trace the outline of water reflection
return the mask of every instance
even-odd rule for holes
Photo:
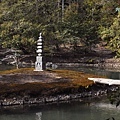
[[[66,67],[62,68],[58,68],[61,69],[67,69],[79,71],[82,71],[86,73],[91,73],[92,74],[104,76],[112,79],[120,79],[120,72],[118,69],[117,71],[113,69],[105,69],[101,68],[89,67],[85,67],[81,66],[83,67],[75,67],[77,68],[70,67],[64,68]]]
[[[100,75],[113,79],[120,79],[120,72],[112,71],[104,69],[90,68],[81,68],[81,70],[88,73],[92,73],[96,75]],[[78,68],[78,70],[79,70],[79,69]]]
[[[119,111],[120,108],[116,108],[115,106],[111,106],[109,103],[97,102],[82,103],[80,102],[72,102],[70,103],[63,103],[50,105],[38,106],[30,106],[29,108],[22,108],[21,111],[23,110],[24,112],[25,113],[20,112],[20,109],[15,115],[15,110],[13,113],[9,111],[6,110],[6,112],[4,111],[0,116],[0,120],[104,120],[110,117],[114,117],[117,120],[119,120],[120,116]],[[39,113],[40,113],[40,117],[39,117],[35,115]],[[24,109],[26,109],[26,111],[24,111]]]

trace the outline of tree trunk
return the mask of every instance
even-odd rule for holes
[[[64,20],[64,0],[62,0],[62,23]]]

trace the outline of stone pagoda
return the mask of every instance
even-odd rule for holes
[[[37,53],[35,65],[35,70],[33,71],[43,71],[43,67],[42,56],[42,39],[41,32],[39,38],[37,41],[37,52],[36,50]]]

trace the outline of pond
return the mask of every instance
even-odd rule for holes
[[[78,70],[83,71],[88,73],[92,73],[97,75],[101,75],[112,79],[120,79],[120,70],[110,69],[99,68],[87,67],[88,68],[85,67],[83,68],[78,68]]]
[[[18,108],[19,107],[13,107],[12,109],[8,107],[9,108],[2,108],[0,114],[0,120],[106,120],[106,119],[114,117],[116,119],[114,120],[119,120],[120,116],[119,112],[120,108],[119,107],[117,108],[113,105],[109,104],[108,102],[102,101],[85,102],[73,101],[75,102],[70,102],[57,104],[45,105],[44,106],[42,105],[35,106],[23,107],[22,106]]]
[[[91,73],[92,74],[104,76],[108,78],[115,79],[120,79],[120,69],[107,69],[94,67],[90,67],[86,66],[88,67],[82,66],[80,67],[74,67],[76,68],[72,67],[68,67],[60,68],[58,69],[66,69],[78,71],[82,71],[86,73]]]

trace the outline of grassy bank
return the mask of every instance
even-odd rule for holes
[[[60,94],[72,94],[84,91],[85,90],[89,90],[90,87],[95,85],[94,84],[93,82],[88,80],[88,77],[100,77],[91,74],[87,74],[82,72],[67,70],[55,70],[39,72],[35,72],[32,68],[23,68],[21,69],[17,69],[5,71],[0,72],[1,77],[2,75],[0,86],[0,93],[1,99],[6,98],[12,98],[18,96],[22,97],[27,96],[33,97],[44,96],[48,96],[52,95],[52,96]],[[28,78],[30,75],[32,80],[32,76],[37,77],[38,80],[40,80],[44,78],[44,80],[47,79],[47,81],[34,82],[34,80],[31,82],[26,82],[20,83],[15,82],[14,83],[15,79],[19,81],[19,77],[23,76],[25,82]],[[9,75],[13,75],[8,79],[6,78],[5,77]],[[8,82],[4,83],[5,79],[6,81]],[[48,81],[51,80],[52,78],[52,81]],[[24,77],[25,75],[25,79]],[[14,81],[13,79],[14,77]]]

